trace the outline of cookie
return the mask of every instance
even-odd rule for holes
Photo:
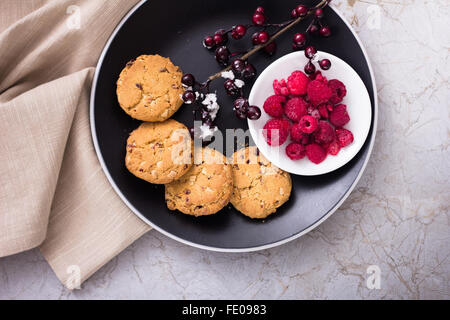
[[[193,163],[193,142],[187,128],[182,124],[174,120],[170,119],[166,121],[158,123],[144,123],[130,134],[127,143],[127,150],[125,162],[127,169],[137,177],[154,184],[164,184],[169,183],[179,178],[187,172],[191,167]]]
[[[215,214],[228,204],[233,190],[233,185],[231,167],[227,162],[225,157],[219,152],[209,148],[199,148],[195,150],[195,163],[189,171],[182,177],[178,180],[166,185],[165,191],[165,195],[167,206],[170,210],[177,210],[189,215],[199,216]]]
[[[181,81],[182,77],[182,73],[180,69],[172,63],[170,59],[162,57],[159,55],[142,55],[135,60],[128,63],[121,73],[117,83],[117,93],[118,101],[121,107],[127,114],[136,119],[151,122],[162,122],[169,118],[179,109],[183,102],[180,96],[184,91]]]
[[[232,197],[230,201],[237,210],[249,217],[255,219],[263,219],[273,213],[289,199],[292,188],[292,184],[290,175],[272,164],[261,154],[260,155],[256,147],[247,147],[234,153],[232,160],[232,171],[234,184]]]

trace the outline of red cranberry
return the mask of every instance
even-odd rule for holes
[[[259,13],[264,15],[265,11],[265,10],[262,6],[258,6],[255,11],[255,13]]]
[[[303,47],[306,43],[306,39],[307,41],[306,35],[303,33],[296,33],[293,38],[293,40],[294,44],[298,47]]]
[[[299,17],[304,17],[306,16],[308,12],[308,8],[304,5],[300,5],[298,6],[297,6],[296,10],[298,18]]]
[[[265,43],[269,40],[269,36],[267,32],[263,31],[261,32],[259,32],[258,37],[258,44],[263,44]]]
[[[224,82],[224,87],[226,91],[227,94],[231,96],[237,95],[239,93],[239,89],[238,88],[235,84],[233,80],[229,79]]]
[[[240,39],[245,36],[247,29],[244,25],[238,25],[234,27],[233,26],[232,33],[232,37],[237,40]]]
[[[236,109],[235,112],[236,116],[240,119],[243,120],[247,119],[247,110],[243,110],[245,109],[243,108],[239,109]]]
[[[182,98],[185,103],[190,104],[194,103],[196,99],[196,97],[195,93],[191,90],[188,90],[183,93]]]
[[[291,12],[291,17],[294,19],[298,18],[297,10],[295,9],[294,8]]]
[[[321,19],[324,17],[323,9],[319,8],[317,9],[316,9],[314,13],[316,18]]]
[[[247,64],[247,65],[242,73],[243,78],[248,80],[254,78],[256,75],[256,70],[254,66],[250,64]]]
[[[195,83],[195,79],[193,75],[191,74],[185,74],[182,78],[182,84],[188,87],[192,87]]]
[[[248,110],[249,106],[249,104],[248,100],[242,97],[240,97],[234,101],[234,106],[236,110],[239,109]]]
[[[246,64],[245,63],[242,59],[235,59],[232,63],[232,65],[231,66],[233,71],[238,74],[241,74],[244,69]]]
[[[312,35],[318,35],[319,33],[319,26],[316,24],[312,24],[309,29],[308,32]]]
[[[259,43],[259,38],[258,40],[259,32],[257,32],[253,34],[252,37],[252,41],[253,45],[258,45]]]
[[[326,70],[330,69],[331,65],[331,63],[329,59],[323,59],[319,61],[319,65],[321,69]]]
[[[205,37],[203,42],[204,46],[208,49],[210,49],[214,48],[215,44],[214,38],[212,36],[209,36]]]
[[[247,111],[247,115],[248,119],[253,120],[258,120],[261,116],[261,109],[256,106],[250,106]]]
[[[310,60],[306,65],[304,69],[305,73],[311,75],[309,74],[313,74],[316,70],[315,66],[314,65]]]
[[[313,59],[315,55],[317,52],[317,50],[312,46],[308,46],[305,50],[305,56],[309,59]]]
[[[331,31],[329,27],[327,26],[325,26],[321,28],[320,31],[319,30],[321,36],[325,37],[329,37],[331,35]]]
[[[272,55],[276,52],[277,46],[275,42],[271,42],[271,43],[265,46],[264,49],[264,50],[267,54]]]
[[[230,54],[230,52],[227,47],[223,46],[216,48],[215,56],[217,61],[221,64],[226,66],[227,65],[228,65]]]
[[[253,24],[260,26],[264,24],[266,19],[264,15],[260,13],[255,13],[252,18]]]
[[[217,45],[221,45],[226,43],[225,36],[222,34],[216,34],[213,36],[214,42]]]

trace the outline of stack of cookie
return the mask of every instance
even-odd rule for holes
[[[171,210],[177,210],[188,215],[199,216],[215,214],[231,202],[237,210],[249,217],[262,219],[273,213],[289,199],[292,186],[289,174],[277,168],[261,155],[255,147],[249,147],[238,151],[228,160],[223,154],[210,148],[198,148],[194,150],[194,144],[186,126],[170,118],[181,106],[183,89],[181,82],[182,71],[167,58],[156,55],[144,55],[128,63],[120,75],[117,85],[117,95],[120,106],[127,114],[136,119],[145,121],[140,127],[131,133],[128,139],[125,163],[128,170],[137,177],[154,184],[164,184],[167,207]]]

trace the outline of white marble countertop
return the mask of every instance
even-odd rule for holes
[[[150,232],[106,265],[82,286],[82,290],[68,291],[59,282],[37,249],[0,260],[0,299],[40,298],[45,299],[128,299],[171,299],[293,299],[314,298],[337,299],[412,298],[450,298],[450,119],[449,51],[450,47],[450,3],[446,0],[334,0],[335,5],[346,16],[361,38],[372,61],[378,87],[380,113],[376,144],[366,172],[350,197],[333,216],[311,233],[284,246],[250,254],[231,254],[207,252],[180,244],[154,231]],[[380,289],[367,285],[369,265],[380,271]]]

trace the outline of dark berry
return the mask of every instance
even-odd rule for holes
[[[237,40],[240,39],[245,36],[247,29],[244,25],[236,25],[238,26],[234,26],[232,30],[232,37]]]
[[[258,6],[255,11],[255,13],[265,14],[263,13],[265,13],[265,9],[261,6]]]
[[[236,110],[238,109],[242,109],[246,111],[247,111],[249,107],[249,103],[248,100],[242,97],[240,97],[234,101],[234,106]]]
[[[245,109],[243,108],[239,109],[236,109],[235,113],[238,118],[242,120],[248,119],[247,118],[247,110],[243,110]]]
[[[232,63],[232,70],[237,74],[241,74],[243,71],[246,65],[244,61],[241,59],[235,59]]]
[[[297,10],[295,9],[294,8],[291,12],[291,17],[294,19],[298,18]]]
[[[195,102],[196,98],[196,97],[195,93],[191,90],[188,90],[184,92],[182,96],[183,101],[187,104],[191,104]]]
[[[216,34],[213,36],[214,42],[217,45],[222,45],[226,43],[227,42],[226,39],[227,39],[226,35],[220,34]]]
[[[321,28],[320,31],[320,35],[324,37],[329,37],[331,35],[331,31],[329,27],[325,26]]]
[[[319,61],[319,64],[321,69],[326,70],[330,69],[331,65],[331,63],[329,59],[323,59]]]
[[[319,8],[315,10],[314,14],[316,18],[321,19],[324,17],[323,9]]]
[[[259,43],[259,38],[258,40],[259,32],[257,32],[253,34],[252,37],[252,41],[253,45],[258,45]]]
[[[319,26],[317,24],[313,24],[309,27],[308,32],[312,35],[318,35],[319,33]]]
[[[239,89],[235,84],[233,80],[229,79],[224,82],[224,87],[227,93],[227,94],[231,96],[236,95],[239,93]]]
[[[267,54],[272,55],[276,52],[277,46],[275,42],[271,42],[271,43],[265,46],[264,49],[264,50]]]
[[[223,46],[217,48],[215,53],[216,59],[219,63],[225,66],[228,65],[230,54],[230,52],[227,47]]]
[[[306,16],[308,12],[308,8],[304,5],[300,5],[298,6],[297,6],[296,10],[298,18],[299,17],[304,17]]]
[[[251,79],[255,77],[256,75],[256,71],[255,67],[251,64],[247,64],[247,65],[242,73],[243,78],[246,79]]]
[[[247,111],[247,115],[248,119],[253,120],[258,120],[261,116],[261,109],[259,107],[255,106],[250,106]]]
[[[297,48],[302,47],[306,44],[306,39],[307,41],[306,35],[303,33],[296,33],[293,38],[293,41]]]
[[[305,56],[309,59],[313,59],[315,55],[317,52],[317,50],[312,46],[308,46],[305,50]]]
[[[195,83],[195,79],[193,75],[191,74],[185,74],[182,78],[182,84],[188,87],[192,87]]]
[[[252,18],[253,25],[254,24],[260,26],[264,24],[266,19],[264,15],[260,13],[255,13]]]
[[[211,49],[215,47],[215,42],[213,37],[212,36],[209,36],[205,37],[205,38],[203,42],[204,45],[207,49]]]
[[[311,74],[315,73],[316,69],[314,65],[310,60],[306,65],[304,69],[305,73],[310,75]]]
[[[258,37],[258,44],[263,44],[265,43],[269,40],[269,36],[267,32],[263,31],[261,32],[259,32]]]

